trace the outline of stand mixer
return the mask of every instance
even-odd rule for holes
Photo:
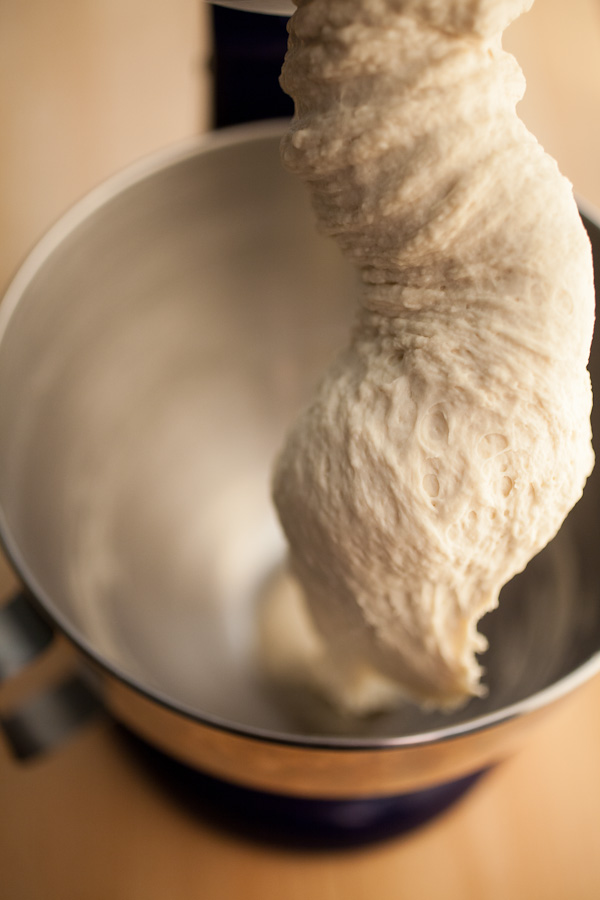
[[[244,11],[248,11],[287,16],[291,15],[294,11],[294,7],[293,3],[286,0],[212,0],[218,5],[235,8]]]
[[[197,144],[161,154],[110,181],[71,212],[34,251],[9,289],[0,326],[0,532],[15,566],[47,617],[73,641],[93,671],[95,688],[110,711],[128,727],[182,763],[230,783],[217,800],[234,791],[233,805],[317,832],[320,842],[364,839],[416,825],[442,810],[511,749],[531,716],[600,669],[600,625],[596,595],[598,486],[593,481],[569,526],[581,572],[576,604],[555,590],[552,550],[513,590],[489,628],[495,629],[493,673],[510,668],[511,680],[485,702],[454,718],[390,717],[357,728],[305,730],[258,686],[240,626],[251,618],[242,602],[263,573],[259,566],[268,489],[262,477],[289,418],[347,329],[347,273],[327,243],[317,238],[302,187],[278,168],[279,128],[255,126],[201,139]],[[293,12],[292,4],[238,1],[219,5],[283,15]],[[89,568],[88,547],[108,547],[117,565]],[[517,602],[532,581],[548,595],[529,605]],[[124,477],[106,508],[102,477]],[[178,673],[187,655],[196,669],[183,687]],[[238,504],[244,509],[235,534],[226,529]],[[600,251],[600,231],[588,221],[596,252]],[[71,491],[74,470],[82,476],[79,493]],[[92,611],[81,603],[85,596],[101,601]],[[69,323],[59,334],[53,332],[55,322]],[[544,648],[537,641],[540,632],[550,636]]]
[[[212,48],[213,122],[215,128],[270,118],[290,119],[293,113],[293,103],[290,97],[284,93],[279,84],[279,76],[287,45],[286,19],[276,15],[260,15],[248,11],[213,4],[211,11],[213,38]]]

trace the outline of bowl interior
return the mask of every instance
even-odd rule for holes
[[[265,585],[286,554],[271,502],[269,484],[272,461],[287,428],[329,360],[345,343],[355,307],[354,276],[333,245],[316,234],[305,191],[279,167],[277,134],[270,128],[208,141],[118,180],[60,224],[28,263],[15,284],[0,347],[0,501],[4,542],[24,577],[69,634],[119,674],[169,702],[202,717],[280,734],[382,738],[418,734],[462,723],[530,697],[584,664],[600,649],[600,605],[598,601],[598,478],[594,475],[558,538],[505,589],[499,609],[481,623],[491,645],[484,658],[489,695],[448,716],[409,708],[358,722],[345,721],[314,700],[278,696],[263,678],[259,662],[257,612]]]

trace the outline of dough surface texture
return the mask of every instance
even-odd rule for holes
[[[483,691],[477,654],[486,648],[476,622],[497,604],[499,591],[553,537],[580,496],[593,464],[590,427],[591,391],[587,367],[594,317],[592,254],[569,184],[515,113],[526,85],[516,61],[500,47],[502,31],[532,0],[300,0],[290,23],[290,42],[281,85],[295,99],[296,113],[281,148],[284,165],[308,183],[320,230],[334,237],[360,274],[360,303],[349,343],[324,376],[313,399],[292,428],[274,469],[273,496],[290,548],[290,568],[300,584],[330,667],[339,674],[368,670],[398,686],[398,693],[425,705],[450,708]],[[331,687],[332,702],[352,707],[340,687]]]

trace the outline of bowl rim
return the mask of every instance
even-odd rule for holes
[[[320,750],[361,751],[392,750],[440,743],[483,731],[544,708],[570,693],[600,672],[600,648],[576,668],[540,691],[499,709],[454,724],[425,731],[397,736],[355,736],[284,732],[235,722],[214,714],[201,712],[146,684],[103,656],[55,604],[52,598],[31,572],[10,529],[4,510],[0,505],[0,546],[28,592],[33,606],[54,624],[81,653],[97,667],[147,699],[200,725],[246,738],[283,746]],[[29,253],[8,285],[0,304],[0,344],[21,298],[38,273],[64,240],[92,215],[128,189],[163,171],[195,157],[249,142],[280,139],[288,120],[275,119],[238,125],[192,137],[160,149],[137,160],[99,184],[68,209],[46,232]],[[600,213],[584,200],[576,196],[580,211],[600,237]]]

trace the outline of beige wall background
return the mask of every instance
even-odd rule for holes
[[[536,0],[531,11],[521,17],[507,31],[503,45],[516,56],[527,78],[527,92],[518,109],[520,115],[548,152],[555,157],[562,172],[572,181],[576,192],[600,210],[600,0]]]
[[[210,113],[208,66],[209,48],[207,7],[199,0],[1,0],[0,5],[0,287],[4,285],[34,241],[75,200],[108,175],[151,150],[207,128]]]

